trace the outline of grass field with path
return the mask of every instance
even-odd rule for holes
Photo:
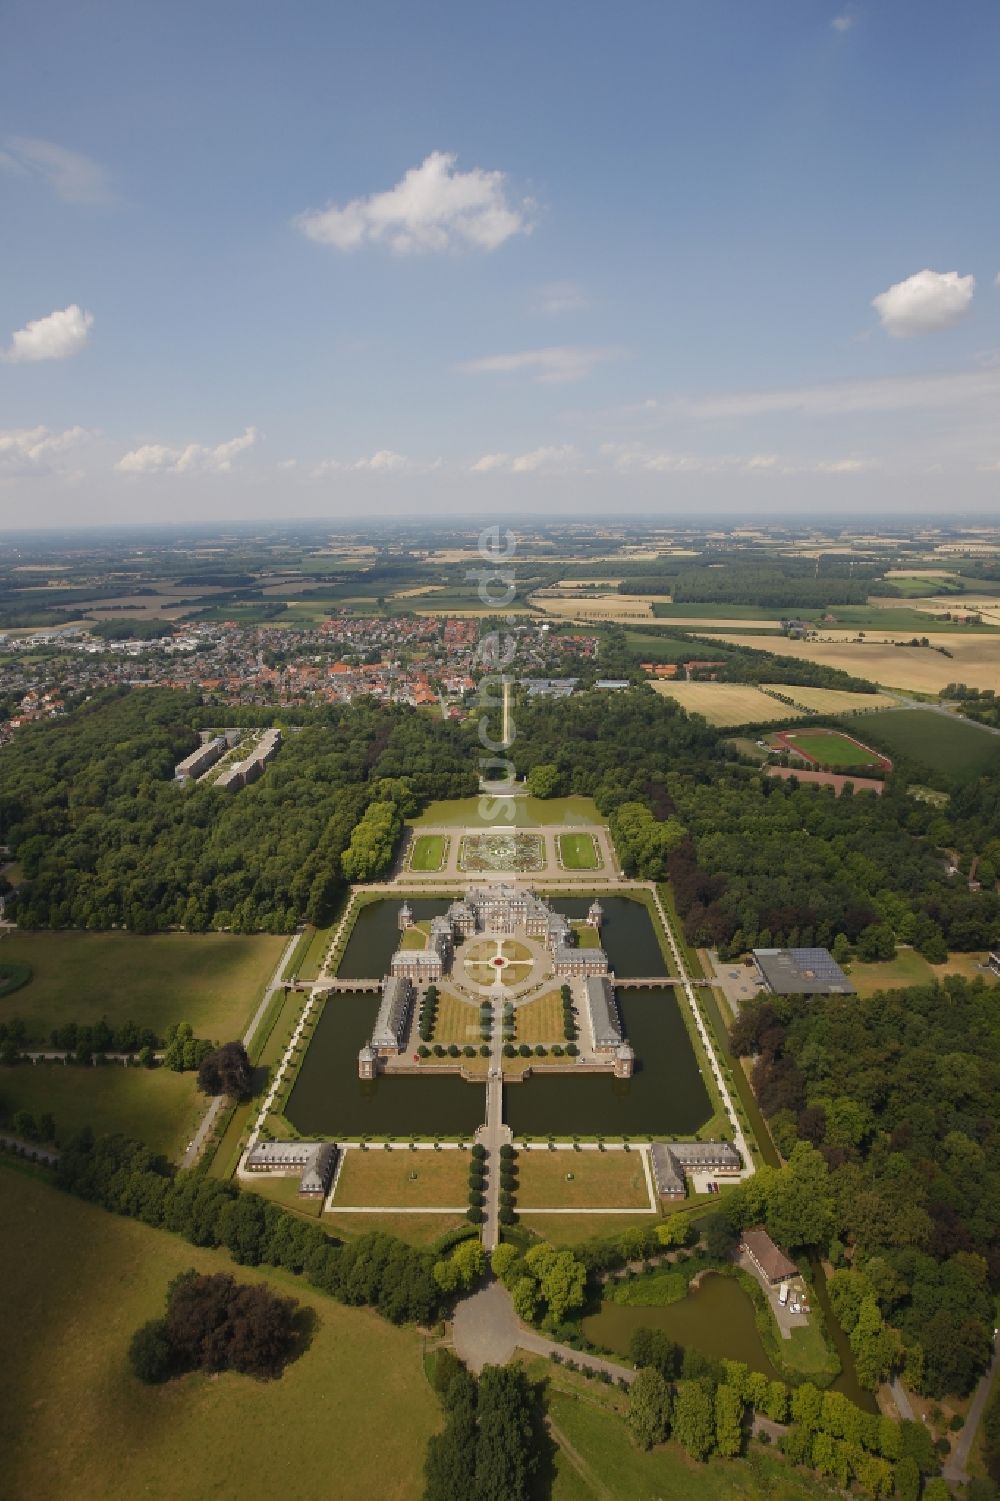
[[[97,1135],[120,1132],[141,1140],[151,1148],[175,1160],[187,1145],[205,1108],[205,1097],[198,1092],[195,1074],[110,1063],[106,1065],[23,1064],[0,1068],[0,1107],[7,1118],[22,1108],[37,1118],[47,1112],[55,1119],[58,1142],[64,1142],[86,1125]]]
[[[414,871],[431,872],[438,871],[443,863],[446,845],[444,835],[418,835],[414,838],[409,857],[409,868]]]
[[[557,836],[560,857],[565,868],[573,870],[590,870],[597,869],[600,863],[596,842],[590,834],[564,834]]]
[[[2,1319],[5,1348],[19,1352],[0,1372],[0,1449],[4,1454],[3,1492],[8,1501],[70,1496],[75,1501],[195,1501],[239,1495],[243,1501],[334,1495],[341,1501],[420,1501],[426,1438],[440,1426],[440,1408],[422,1373],[420,1336],[410,1330],[397,1329],[371,1311],[342,1306],[288,1274],[237,1266],[221,1251],[201,1250],[168,1233],[107,1213],[4,1165],[0,1167],[0,1276],[18,1296],[5,1298]],[[230,1271],[242,1282],[265,1282],[315,1311],[316,1323],[306,1351],[275,1381],[262,1383],[236,1374],[190,1374],[161,1386],[143,1386],[127,1366],[127,1346],[137,1326],[162,1314],[168,1281],[190,1267],[202,1272]]]
[[[743,724],[776,722],[803,717],[800,712],[780,702],[753,685],[705,682],[669,681],[656,680],[649,685],[662,696],[674,699],[688,712],[702,715],[710,725],[721,728]]]
[[[288,940],[277,935],[173,934],[142,936],[121,933],[49,932],[15,932],[0,942],[0,958],[29,963],[34,974],[30,983],[10,998],[0,1015],[24,1017],[32,1039],[47,1041],[51,1028],[71,1022],[93,1023],[105,1016],[112,1026],[128,1019],[161,1035],[171,1022],[190,1021],[196,1035],[221,1042],[240,1037]]]
[[[517,1190],[517,1207],[520,1212],[540,1208],[555,1209],[641,1209],[649,1207],[649,1196],[642,1155],[639,1151],[594,1151],[533,1150],[519,1152],[517,1160],[519,1186]]]
[[[905,759],[946,775],[966,780],[1000,767],[1000,737],[969,721],[924,709],[901,709],[875,715],[856,722],[861,733],[892,757]],[[855,722],[847,720],[848,729]]]
[[[345,1154],[332,1207],[332,1213],[345,1206],[377,1206],[388,1210],[402,1208],[462,1207],[467,1201],[470,1154],[460,1150],[420,1150],[394,1149],[386,1152],[382,1147],[373,1147],[367,1151],[351,1148]]]

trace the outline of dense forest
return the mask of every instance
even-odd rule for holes
[[[969,1391],[991,1357],[994,1293],[1000,1279],[1000,1174],[995,1106],[1000,1088],[1000,1026],[994,988],[949,976],[941,985],[881,993],[860,1004],[855,998],[768,998],[744,1009],[731,1034],[735,1051],[755,1057],[753,1084],[777,1140],[794,1165],[801,1153],[811,1163],[808,1208],[797,1229],[779,1225],[789,1242],[829,1251],[840,1267],[829,1288],[839,1317],[879,1375],[903,1366],[909,1383],[932,1396]],[[766,1172],[739,1191],[749,1197],[767,1196]],[[766,1217],[771,1206],[754,1204],[749,1209]]]
[[[289,932],[303,916],[318,922],[327,918],[346,882],[342,858],[353,842],[354,869],[372,874],[393,852],[384,846],[384,816],[373,814],[353,838],[370,804],[391,803],[406,815],[430,797],[469,795],[477,785],[467,731],[407,708],[384,709],[364,704],[312,713],[309,725],[286,733],[280,753],[259,782],[234,794],[203,785],[181,787],[172,781],[174,764],[196,744],[197,701],[188,695],[162,689],[102,696],[62,722],[27,726],[3,752],[3,781],[0,793],[0,842],[9,843],[22,865],[28,890],[17,911],[22,926],[107,928],[119,924],[140,933],[181,925],[195,932],[210,927]],[[398,833],[398,816],[387,816]]]

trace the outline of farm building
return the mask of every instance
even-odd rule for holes
[[[740,1243],[740,1251],[747,1255],[766,1282],[772,1286],[797,1275],[798,1270],[796,1266],[774,1242],[762,1226],[743,1231]]]
[[[855,989],[844,972],[826,948],[805,948],[785,949],[753,949],[753,957],[760,977],[769,992],[778,995],[815,995],[856,994]]]

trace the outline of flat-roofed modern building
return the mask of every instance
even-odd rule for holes
[[[760,977],[770,992],[777,995],[851,995],[857,993],[848,978],[826,948],[796,948],[792,949],[764,948],[753,950],[753,956]]]

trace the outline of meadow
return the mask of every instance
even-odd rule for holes
[[[1000,765],[1000,737],[975,723],[929,710],[901,709],[867,718],[858,727],[877,747],[893,757],[909,761],[964,782]],[[846,724],[850,730],[853,721],[847,719]]]
[[[422,1493],[421,1465],[428,1436],[440,1426],[440,1408],[422,1373],[420,1337],[412,1330],[396,1329],[371,1311],[345,1307],[314,1292],[290,1274],[234,1266],[225,1252],[196,1249],[179,1238],[81,1202],[9,1165],[0,1164],[0,1276],[18,1296],[5,1298],[0,1319],[4,1347],[19,1354],[0,1371],[0,1450],[5,1454],[3,1488],[7,1501],[58,1495],[80,1501],[196,1501],[239,1494],[243,1501],[336,1494],[338,1501],[417,1501]],[[190,1267],[202,1272],[231,1271],[242,1282],[265,1282],[312,1310],[316,1322],[305,1349],[277,1381],[261,1383],[231,1372],[213,1377],[196,1372],[159,1386],[143,1386],[129,1372],[126,1349],[136,1327],[162,1313],[168,1281]]]
[[[205,1097],[198,1092],[194,1072],[178,1073],[160,1067],[152,1070],[114,1063],[99,1066],[51,1064],[21,1064],[0,1068],[0,1109],[8,1120],[18,1110],[25,1109],[37,1119],[47,1112],[55,1119],[57,1141],[63,1143],[87,1125],[98,1135],[120,1132],[139,1139],[176,1161],[193,1135],[205,1106]]]
[[[34,978],[6,1003],[1,1014],[25,1019],[31,1040],[47,1041],[50,1029],[67,1023],[92,1024],[105,1017],[112,1026],[130,1020],[161,1035],[170,1023],[190,1021],[196,1035],[220,1042],[240,1037],[288,939],[264,935],[196,934],[133,935],[121,933],[13,931],[0,942],[0,958],[30,964]]]

